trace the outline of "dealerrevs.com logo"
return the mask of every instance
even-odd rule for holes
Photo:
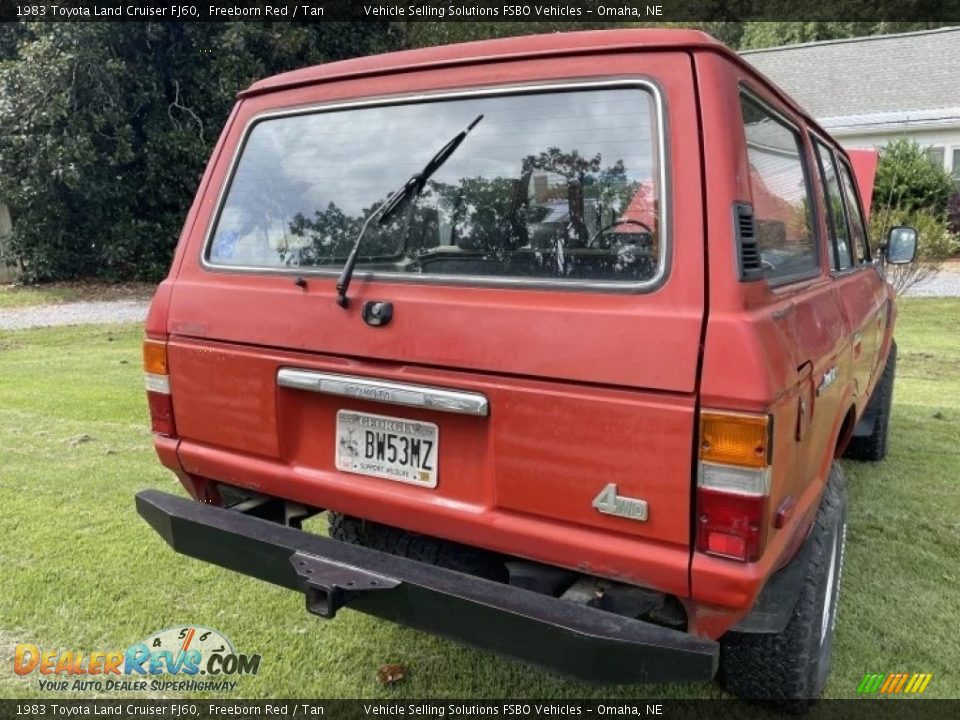
[[[262,656],[237,653],[231,642],[217,630],[195,625],[188,625],[159,631],[123,650],[67,651],[43,649],[36,644],[24,643],[16,645],[14,657],[14,673],[19,676],[36,678],[40,691],[71,691],[104,692],[139,691],[202,691],[225,692],[234,690],[238,684],[237,677],[258,674]]]

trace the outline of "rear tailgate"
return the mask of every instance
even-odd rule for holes
[[[334,277],[308,275],[305,289],[295,284],[293,274],[202,267],[198,257],[213,207],[203,208],[172,292],[169,313],[169,361],[181,461],[189,472],[424,533],[643,584],[681,595],[687,592],[690,545],[691,463],[694,434],[696,372],[704,301],[699,159],[695,143],[670,139],[697,137],[690,68],[665,55],[620,58],[625,67],[657,74],[670,115],[668,197],[683,196],[683,211],[670,213],[663,240],[669,263],[663,282],[648,292],[606,292],[385,281],[358,274],[347,311],[335,304]],[[338,467],[336,453],[358,421],[352,413],[404,421],[437,447],[421,483],[395,481]],[[329,375],[475,394],[487,399],[486,413],[473,414],[399,404],[385,393],[333,393],[277,381],[283,371],[293,369],[312,379]],[[593,500],[611,483],[619,497],[646,501],[649,514],[645,520],[597,511]],[[361,306],[370,299],[392,303],[393,321],[377,328],[363,322]],[[222,158],[211,175],[215,184],[223,183],[230,158]],[[252,116],[259,108],[248,99],[238,114]],[[292,104],[304,96],[309,89],[285,92]],[[597,64],[580,61],[582,73],[597,73]],[[529,74],[546,64],[519,62]],[[239,141],[239,126],[226,135],[228,144]],[[381,434],[368,441],[376,443],[393,442]],[[432,81],[442,84],[444,72],[436,72]],[[365,82],[375,94],[377,78]]]

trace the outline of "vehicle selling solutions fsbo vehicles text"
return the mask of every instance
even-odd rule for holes
[[[578,7],[531,4],[520,3],[486,7],[451,3],[437,6],[416,4],[402,5],[388,5],[372,4],[363,6],[365,15],[378,18],[417,18],[428,17],[441,19],[445,18],[470,17],[504,18],[543,17],[566,18],[584,17],[592,12]]]

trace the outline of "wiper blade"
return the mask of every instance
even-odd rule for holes
[[[349,305],[347,294],[357,260],[361,243],[370,222],[375,218],[379,218],[379,223],[383,224],[408,202],[421,194],[428,180],[449,158],[457,149],[469,133],[483,118],[481,113],[467,127],[453,138],[436,153],[421,171],[412,176],[409,180],[382,203],[366,218],[348,256],[337,282],[337,304],[346,309]]]
[[[420,172],[412,176],[402,188],[389,199],[379,219],[379,223],[383,224],[411,199],[421,194],[428,180],[449,158],[457,149],[472,129],[485,117],[481,114],[474,119],[467,127],[453,138],[442,148],[433,157]]]

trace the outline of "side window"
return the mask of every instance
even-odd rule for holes
[[[846,220],[841,192],[832,152],[818,141],[814,141],[823,183],[825,204],[827,208],[831,245],[831,269],[838,271],[846,270],[853,266],[853,257],[849,233]]]
[[[851,241],[854,247],[858,263],[871,263],[871,257],[863,214],[857,193],[852,171],[847,163],[843,160],[840,164],[841,183],[846,203]]]
[[[769,280],[809,273],[818,267],[818,263],[803,152],[803,147],[799,133],[749,96],[741,95],[741,105],[745,129],[753,207],[764,275]]]

